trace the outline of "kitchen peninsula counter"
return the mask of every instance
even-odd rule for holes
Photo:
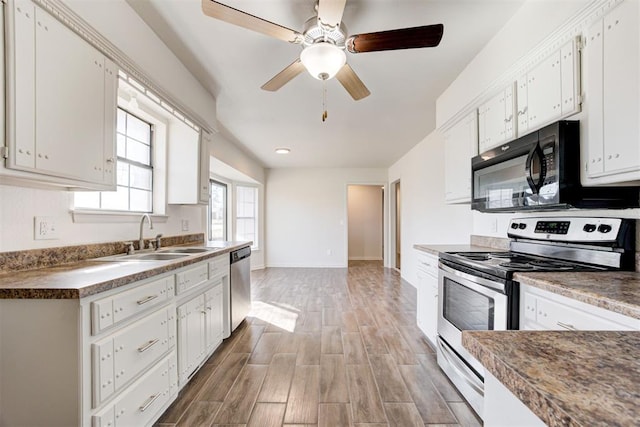
[[[640,415],[640,360],[637,355],[640,344],[640,331],[463,331],[462,344],[498,380],[548,426],[636,426]]]
[[[11,271],[0,274],[0,299],[75,299],[82,298],[113,289],[183,267],[225,254],[242,247],[249,246],[252,242],[217,242],[213,244],[203,244],[190,244],[189,247],[208,247],[212,250],[166,261],[102,261],[98,259],[90,259],[31,270],[17,271]]]

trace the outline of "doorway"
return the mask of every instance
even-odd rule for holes
[[[350,264],[356,262],[377,262],[382,263],[384,251],[384,185],[347,185],[347,206],[348,228],[347,244],[348,260]]]
[[[389,256],[391,268],[401,269],[401,188],[400,181],[391,182],[390,190],[390,234],[389,238],[390,244],[390,252]]]

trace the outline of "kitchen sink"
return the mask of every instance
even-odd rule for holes
[[[194,254],[207,252],[211,250],[211,248],[166,248],[158,251],[159,254],[171,253],[172,254]]]
[[[135,254],[130,255],[126,254],[111,256],[100,258],[95,259],[101,261],[114,261],[118,262],[123,261],[167,261],[185,257],[190,255],[187,253],[139,253]]]

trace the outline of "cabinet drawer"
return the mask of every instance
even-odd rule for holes
[[[177,288],[177,292],[180,293],[197,286],[207,281],[208,279],[208,269],[207,264],[204,263],[197,266],[181,272],[176,274]]]
[[[417,268],[421,271],[437,278],[438,276],[438,257],[428,255],[422,252],[417,252]]]
[[[166,308],[151,315],[127,327],[106,339],[93,345],[93,369],[94,407],[97,406],[112,394],[117,391],[150,366],[170,348],[170,342],[175,342],[175,336],[170,339],[170,333],[175,333],[175,328],[170,327],[175,321],[175,316],[173,308]]]
[[[124,292],[91,303],[92,317],[92,334],[95,335],[109,327],[123,321],[156,305],[164,302],[173,296],[175,279],[173,275],[160,279],[151,281]]]
[[[565,329],[572,330],[629,330],[626,327],[598,316],[592,315],[583,311],[575,309],[563,304],[552,301],[538,296],[536,308],[537,323],[546,328],[554,330],[561,330]]]
[[[209,276],[210,280],[216,280],[225,276],[229,274],[230,262],[229,255],[225,254],[214,258],[209,262]]]
[[[176,366],[171,362],[176,358],[174,353],[158,363],[136,382],[113,403],[91,418],[93,426],[109,426],[108,421],[115,419],[115,427],[143,426],[151,424],[159,414],[160,410],[166,407],[173,394],[171,385],[172,371]]]

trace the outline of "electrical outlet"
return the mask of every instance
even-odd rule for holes
[[[34,240],[50,240],[59,239],[56,221],[54,217],[46,216],[35,216],[34,219]]]
[[[185,219],[182,219],[181,222],[181,227],[182,231],[189,231],[189,220]]]

